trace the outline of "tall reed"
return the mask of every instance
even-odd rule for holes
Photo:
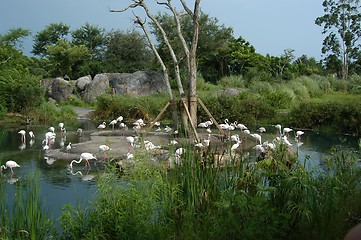
[[[55,239],[56,233],[52,220],[50,218],[50,212],[44,207],[44,203],[41,198],[39,184],[39,177],[37,173],[31,174],[20,182],[10,186],[5,182],[1,181],[1,190],[0,194],[3,200],[0,205],[0,209],[2,213],[0,225],[1,226],[0,237],[3,239],[30,239],[34,240],[41,239]],[[14,196],[5,196],[5,192],[14,194]],[[8,189],[10,188],[16,188],[14,189]]]

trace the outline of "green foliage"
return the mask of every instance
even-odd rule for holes
[[[134,72],[138,70],[142,70],[151,69],[154,60],[154,56],[145,37],[141,35],[138,31],[133,30],[125,32],[123,31],[112,31],[106,35],[106,46],[107,46],[105,54],[106,68],[106,72],[121,72],[130,73]]]
[[[361,215],[359,200],[361,193],[361,171],[357,164],[357,156],[349,152],[340,151],[335,148],[324,167],[307,171],[294,154],[284,145],[280,145],[264,159],[255,163],[249,158],[225,154],[218,156],[218,149],[210,148],[201,155],[188,147],[182,157],[182,163],[168,170],[161,162],[158,166],[147,163],[148,153],[136,155],[133,167],[121,174],[111,167],[99,179],[98,184],[99,190],[97,195],[85,208],[66,206],[60,219],[64,230],[63,239],[107,239],[111,237],[118,239],[309,239],[340,239],[345,235],[345,231],[357,223],[353,218]]]
[[[275,109],[260,96],[246,92],[241,92],[237,97],[224,95],[214,96],[210,96],[202,100],[214,117],[219,120],[228,118],[231,122],[236,121],[247,123],[255,123],[262,120],[268,119],[272,119],[275,114]],[[203,110],[199,109],[198,114],[198,119],[208,119],[208,116]]]
[[[14,29],[10,29],[8,33],[2,36],[0,34],[0,45],[11,46],[17,49],[20,49],[22,46],[22,40],[30,35],[30,31],[26,29],[20,28],[12,28]]]
[[[51,24],[45,27],[45,29],[37,33],[34,38],[34,43],[32,53],[39,56],[46,56],[48,48],[57,44],[57,42],[61,40],[65,41],[70,32],[70,26],[67,25],[62,23],[51,23]]]
[[[38,79],[27,74],[23,74],[16,69],[3,71],[0,75],[0,102],[4,103],[7,110],[11,112],[15,112],[20,113],[36,107],[42,103],[44,99],[44,92],[42,88],[39,83]]]
[[[315,24],[323,27],[322,34],[328,34],[323,41],[322,53],[327,54],[326,57],[330,63],[330,60],[337,63],[338,59],[341,63],[341,75],[343,80],[348,79],[349,65],[357,59],[360,50],[359,41],[361,37],[361,17],[360,10],[361,6],[360,1],[356,0],[345,1],[341,0],[323,0],[324,15],[317,18],[316,17]],[[337,70],[336,68],[331,70]]]
[[[360,134],[361,130],[361,121],[360,123],[361,115],[361,108],[355,98],[346,99],[338,98],[337,101],[333,95],[332,99],[319,101],[314,100],[301,102],[298,106],[291,110],[290,115],[290,120],[292,124],[296,127],[308,128],[321,130],[325,128],[330,128],[334,131],[339,132]]]
[[[67,75],[73,79],[80,77],[85,73],[79,71],[79,70],[83,63],[89,61],[91,55],[89,51],[85,45],[77,45],[73,46],[69,41],[65,40],[60,40],[53,45],[54,46],[49,46],[46,52],[49,57],[49,68],[48,70],[51,76],[63,76]]]
[[[225,87],[230,87],[243,88],[245,87],[244,78],[240,75],[232,75],[230,76],[223,77],[217,82],[217,86],[218,85]]]
[[[95,118],[98,120],[111,120],[116,118],[121,115],[126,119],[137,119],[141,118],[146,120],[150,120],[154,119],[168,102],[169,98],[165,93],[161,94],[157,94],[150,96],[141,96],[137,97],[123,96],[118,96],[102,95],[97,98],[96,105]],[[164,119],[171,119],[171,113],[169,108],[162,117]]]
[[[5,193],[8,186],[0,177],[1,182],[0,195],[2,200],[0,204],[0,209],[2,213],[0,220],[0,239],[29,239],[33,240],[42,239],[55,239],[55,229],[53,223],[50,219],[50,211],[44,207],[44,203],[41,198],[39,184],[39,177],[37,173],[31,174],[22,180],[20,184],[15,184],[16,192],[14,201],[11,201],[11,197],[5,197]]]
[[[73,111],[72,106],[68,106],[68,105],[58,107],[55,103],[48,101],[50,102],[44,102],[38,107],[34,109],[28,113],[28,117],[33,121],[37,123],[53,123],[61,119],[64,121],[69,120],[75,119],[76,115],[77,114]]]

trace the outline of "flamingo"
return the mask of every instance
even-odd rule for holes
[[[125,138],[127,139],[126,140],[128,144],[128,153],[130,153],[130,148],[133,147],[134,147],[135,138],[133,136],[129,136]]]
[[[9,160],[4,164],[6,165],[1,165],[0,167],[1,171],[4,169],[10,168],[11,172],[12,174],[13,172],[13,168],[18,167],[20,167],[20,165],[18,165],[15,161],[11,160]]]
[[[55,128],[51,126],[51,127],[48,128],[49,131],[53,133],[55,133]]]
[[[117,122],[117,120],[113,120],[108,124],[112,126],[112,130],[114,130],[114,127]]]
[[[232,153],[236,151],[236,149],[238,149],[241,144],[242,141],[238,139],[235,144],[232,145],[231,150]]]
[[[66,151],[69,155],[69,153],[72,148],[71,144],[72,144],[70,141],[66,147]]]
[[[82,135],[83,129],[82,128],[78,128],[76,132],[77,134],[77,136],[81,136]]]
[[[30,139],[34,139],[35,137],[35,135],[33,131],[30,131],[28,132]]]
[[[118,122],[122,122],[124,118],[122,117],[124,116],[120,116],[115,120]]]
[[[283,135],[287,135],[288,137],[289,133],[289,132],[293,131],[293,129],[286,127],[284,128],[283,129]]]
[[[240,129],[242,131],[247,129],[247,127],[243,124],[240,123],[236,125],[236,128]]]
[[[100,124],[99,124],[97,128],[100,129],[105,129],[106,127],[106,123],[104,122]]]
[[[69,166],[70,166],[70,169],[74,168],[72,166],[72,165],[75,161],[75,163],[79,163],[83,160],[87,161],[86,162],[85,166],[90,168],[90,165],[89,160],[93,159],[97,160],[96,156],[93,155],[93,154],[86,152],[82,153],[81,152],[80,159],[78,160],[72,160]]]
[[[25,142],[26,138],[26,131],[22,129],[23,130],[21,130],[18,132],[21,136],[21,141],[24,142]]]
[[[99,148],[99,152],[103,152],[104,154],[104,162],[106,160],[107,156],[106,155],[106,151],[110,150],[110,147],[106,145],[102,144],[104,145],[100,145]]]
[[[209,126],[207,122],[202,122],[198,124],[198,127],[203,128],[207,128]]]
[[[263,144],[262,143],[261,137],[262,139],[261,135],[257,134],[258,133],[254,133],[249,135],[256,139],[259,143],[259,144]]]
[[[65,132],[64,123],[62,122],[61,121],[58,125],[60,129],[61,134],[62,133]]]
[[[279,131],[279,135],[281,138],[282,134],[282,126],[279,124],[277,124],[276,126],[275,124],[275,128]]]
[[[165,132],[168,133],[172,132],[172,128],[167,125],[166,126],[164,129]]]
[[[260,127],[256,130],[262,134],[262,133],[267,131],[266,130],[264,127]]]
[[[296,131],[296,137],[295,135],[296,140],[299,140],[304,133],[303,131],[299,130],[300,131]]]
[[[123,131],[128,129],[127,125],[124,123],[122,121],[119,125],[119,128]],[[124,132],[123,133],[124,135]]]

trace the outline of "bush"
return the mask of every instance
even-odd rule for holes
[[[272,119],[275,115],[275,108],[265,101],[261,96],[252,94],[247,92],[241,92],[237,97],[231,96],[222,95],[216,96],[210,96],[202,100],[208,109],[213,115],[217,121],[220,120],[229,119],[231,122],[236,121],[244,123],[255,123],[267,119]],[[201,109],[199,109],[198,114],[199,119],[209,119],[208,115]]]
[[[291,110],[289,117],[290,123],[296,127],[308,128],[312,129],[325,130],[332,130],[339,133],[344,133],[361,134],[361,107],[358,102],[355,101],[355,99],[349,100],[339,100],[329,100],[320,102],[318,101],[305,101],[300,104],[296,107]]]
[[[155,118],[165,106],[169,99],[168,95],[165,93],[160,94],[155,94],[151,96],[141,96],[137,97],[125,96],[113,96],[104,94],[98,97],[96,102],[95,119],[98,120],[111,120],[116,118],[121,115],[127,120],[132,119],[136,119],[141,118],[145,120],[151,120]],[[169,109],[163,114],[162,119],[171,119],[171,108],[167,108]]]

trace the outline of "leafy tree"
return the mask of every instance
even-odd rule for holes
[[[100,28],[96,26],[91,25],[87,22],[85,25],[80,28],[75,30],[72,32],[72,36],[73,40],[72,41],[73,45],[83,45],[87,47],[92,54],[92,58],[95,59],[102,59],[103,53],[105,49],[106,38],[105,35],[105,30]]]
[[[82,74],[81,68],[83,63],[89,61],[91,55],[89,51],[86,46],[82,45],[72,45],[69,41],[65,40],[60,40],[54,45],[48,47],[46,53],[49,57],[50,67],[49,65],[49,70],[52,76],[62,76],[67,75],[73,79],[80,77]]]
[[[315,58],[309,58],[305,55],[302,55],[302,56],[296,59],[293,63],[295,72],[299,75],[304,75],[308,76],[314,74],[321,74],[322,72],[322,65],[321,63],[316,61]]]
[[[316,18],[315,23],[320,26],[323,26],[322,34],[328,34],[323,42],[322,53],[336,56],[329,59],[333,59],[338,58],[342,64],[341,67],[341,76],[344,80],[348,78],[350,64],[357,59],[360,49],[361,27],[361,15],[359,11],[360,7],[360,0],[324,0],[323,5],[325,14],[323,16]]]
[[[61,23],[52,23],[43,30],[37,33],[34,38],[34,43],[32,53],[43,57],[47,55],[47,49],[51,46],[53,46],[58,43],[59,40],[65,40],[68,36],[70,32],[70,28],[68,25]]]
[[[85,25],[78,29],[72,32],[72,43],[74,46],[78,46],[82,45],[87,47],[91,55],[90,61],[84,61],[81,67],[82,71],[78,74],[88,75],[89,74],[93,76],[100,72],[102,72],[105,70],[104,55],[106,47],[106,35],[105,30],[93,25],[86,23]]]
[[[107,34],[107,39],[106,44],[107,46],[105,54],[105,62],[107,63],[106,70],[112,72],[127,72],[131,73],[138,70],[142,70],[151,68],[153,62],[154,56],[151,50],[148,45],[148,43],[144,36],[137,31],[133,30],[127,32],[123,31],[112,31]]]
[[[8,33],[2,36],[0,34],[0,44],[4,45],[8,45],[12,46],[17,49],[23,48],[22,47],[22,42],[23,38],[27,37],[31,34],[30,30],[29,30],[22,28],[12,28],[14,29],[10,29]]]
[[[233,29],[219,24],[218,19],[216,18],[212,18],[207,14],[200,12],[199,17],[199,37],[197,51],[197,58],[198,70],[207,81],[215,82],[223,76],[229,74],[229,70],[227,66],[227,62],[226,55],[229,49],[228,42],[234,40],[233,33]],[[179,60],[185,60],[185,54],[181,43],[178,37],[176,27],[176,23],[173,16],[165,13],[159,13],[156,17],[167,34],[168,39],[174,50]],[[161,33],[154,23],[150,24],[153,28],[152,32],[159,43],[158,48],[159,52],[169,65],[172,65],[172,61],[170,58],[169,50],[165,43]],[[193,25],[191,16],[186,15],[179,19],[182,27],[182,33],[184,36],[186,43],[190,43],[192,41],[193,31]],[[182,61],[181,67],[185,68],[186,61]]]
[[[285,49],[283,54],[280,57],[267,55],[266,57],[268,66],[268,71],[270,74],[270,76],[276,79],[281,80],[289,80],[293,77],[294,71],[292,68],[292,64],[291,64],[294,58],[295,58],[293,54],[294,50],[292,49]]]
[[[39,83],[39,79],[29,74],[29,67],[32,61],[27,57],[23,55],[21,51],[17,49],[22,38],[28,36],[29,31],[18,28],[20,29],[11,29],[7,35],[0,36],[0,106],[1,112],[7,111],[16,112],[21,112],[36,106],[42,102],[44,94],[42,89]]]

